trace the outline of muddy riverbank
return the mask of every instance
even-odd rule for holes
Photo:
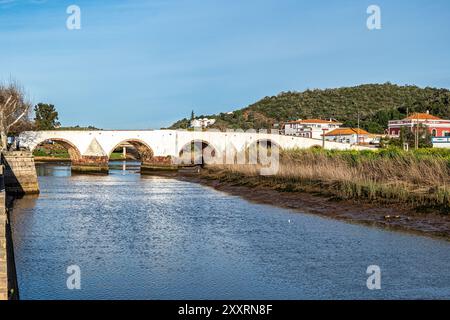
[[[370,226],[422,235],[444,239],[450,242],[450,216],[437,213],[422,213],[409,209],[405,209],[398,205],[382,205],[349,200],[337,200],[332,197],[321,196],[304,192],[286,192],[278,191],[268,187],[261,186],[251,187],[204,177],[200,175],[180,175],[177,179],[200,183],[229,194],[239,196],[251,202],[266,204],[289,209],[304,213],[318,215],[351,223],[361,224]]]

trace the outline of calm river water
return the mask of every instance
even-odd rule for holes
[[[163,177],[141,176],[134,166],[123,171],[120,164],[106,176],[71,175],[70,167],[61,165],[44,165],[38,167],[41,194],[37,197],[27,197],[15,202],[12,218],[15,253],[21,299],[307,299],[450,298],[450,243],[433,239],[350,224],[264,205],[255,204],[201,185]],[[370,265],[378,265],[381,269],[381,290],[368,290],[366,269]],[[67,290],[67,267],[71,265],[79,265],[81,272],[81,290]]]

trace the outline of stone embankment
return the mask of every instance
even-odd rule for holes
[[[39,193],[39,189],[36,170],[33,157],[31,152],[23,151],[7,151],[2,153],[0,169],[0,300],[15,299],[19,297],[14,257],[11,229],[9,222],[8,208],[7,203],[7,196],[17,197],[27,194]]]
[[[0,300],[8,300],[8,285],[7,262],[7,254],[6,231],[7,218],[6,215],[6,199],[4,186],[3,173],[3,166],[0,166]]]
[[[39,193],[39,189],[34,160],[32,153],[28,151],[10,151],[2,153],[2,162],[4,166],[4,181],[6,190],[8,194],[18,195]]]

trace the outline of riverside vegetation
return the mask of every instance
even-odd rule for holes
[[[203,177],[235,185],[254,187],[264,187],[285,192],[306,192],[329,197],[338,200],[349,200],[371,202],[390,205],[395,204],[422,212],[438,212],[447,216],[450,212],[450,150],[442,149],[420,149],[407,152],[397,148],[381,149],[377,151],[346,151],[327,150],[319,149],[285,150],[280,152],[280,165],[278,173],[272,176],[259,176],[258,166],[240,165],[229,165],[209,166],[203,172]]]

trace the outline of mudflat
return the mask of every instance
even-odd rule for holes
[[[253,187],[238,185],[231,183],[212,179],[208,179],[197,176],[175,176],[179,179],[200,183],[229,194],[239,196],[249,201],[285,208],[308,214],[316,214],[325,217],[341,220],[346,222],[384,228],[384,229],[400,231],[433,237],[444,239],[450,242],[450,216],[437,213],[422,213],[409,209],[403,208],[398,205],[382,205],[374,203],[367,203],[362,201],[344,200],[337,200],[330,197],[320,196],[305,192],[284,192],[275,190],[268,187],[260,186]]]

